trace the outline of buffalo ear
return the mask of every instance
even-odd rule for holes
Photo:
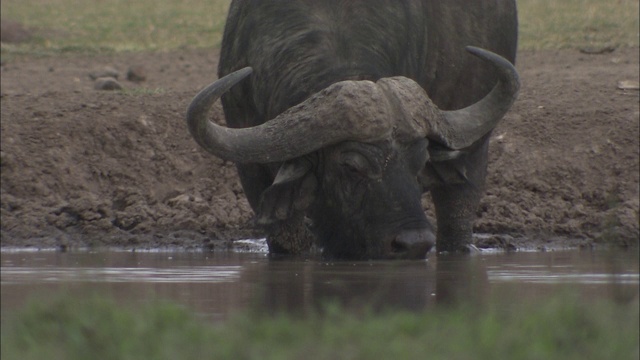
[[[445,151],[437,154],[436,161],[432,158],[424,167],[418,175],[418,180],[423,189],[423,192],[428,192],[432,187],[468,183],[467,165],[463,156],[464,152],[454,151],[447,152]]]
[[[296,212],[301,212],[307,209],[314,199],[317,185],[317,181],[315,175],[312,170],[312,164],[308,160],[302,159],[295,159],[283,163],[280,168],[272,185],[265,190],[262,194],[257,213],[257,223],[265,225],[284,220],[290,217]]]

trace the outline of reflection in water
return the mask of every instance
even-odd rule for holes
[[[435,289],[433,278],[434,273],[431,265],[428,261],[384,262],[332,262],[300,261],[296,262],[272,261],[245,274],[250,282],[258,284],[256,303],[266,309],[302,312],[315,311],[328,304],[338,304],[351,309],[370,309],[377,310],[390,307],[416,310],[421,309],[431,302]]]
[[[471,257],[460,254],[440,255],[437,260],[436,273],[436,287],[437,291],[436,295],[438,304],[456,304],[470,301],[480,303],[486,298],[488,287],[488,280],[487,276],[486,265],[483,258],[473,256]]]
[[[176,301],[213,320],[225,319],[234,312],[252,309],[269,313],[281,311],[297,313],[307,313],[320,310],[327,304],[339,304],[353,311],[395,309],[421,310],[439,304],[453,304],[462,302],[483,303],[493,296],[509,296],[508,301],[516,302],[527,298],[548,296],[568,284],[586,295],[585,299],[609,297],[621,301],[629,301],[638,298],[638,256],[634,253],[581,252],[525,253],[495,254],[472,256],[431,254],[427,261],[399,261],[325,262],[317,259],[301,260],[284,259],[270,260],[263,254],[247,253],[161,253],[106,252],[102,253],[6,252],[2,253],[1,285],[2,315],[21,307],[27,298],[59,292],[70,292],[80,299],[93,292],[106,293],[123,302],[143,303],[161,299]]]
[[[256,303],[265,309],[304,312],[320,310],[328,304],[337,304],[353,310],[383,310],[394,309],[421,310],[435,304],[450,304],[470,300],[478,302],[485,297],[488,282],[486,268],[482,259],[465,256],[448,255],[426,261],[333,262],[327,263],[310,261],[306,262],[272,261],[244,274],[249,282],[259,284],[259,296]]]

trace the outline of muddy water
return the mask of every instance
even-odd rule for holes
[[[184,305],[202,316],[216,321],[226,319],[232,313],[249,309],[268,312],[304,312],[316,310],[320,304],[328,302],[339,303],[352,310],[398,308],[419,310],[441,304],[464,302],[483,303],[496,296],[506,297],[513,302],[550,295],[570,288],[579,292],[586,301],[605,298],[625,302],[637,299],[639,288],[639,264],[637,252],[575,251],[495,253],[472,256],[436,256],[430,253],[427,261],[328,262],[317,259],[270,259],[263,253],[132,252],[99,252],[9,251],[1,252],[1,306],[2,318],[20,308],[28,298],[39,297],[46,298],[59,293],[67,293],[80,300],[90,294],[104,294],[126,303],[144,304],[156,300],[170,300]]]

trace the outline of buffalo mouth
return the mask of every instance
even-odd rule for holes
[[[426,258],[428,253],[433,249],[436,243],[436,237],[433,231],[429,228],[422,228],[418,229],[409,229],[400,231],[397,235],[383,238],[357,248],[353,243],[346,244],[338,240],[337,243],[325,243],[322,254],[323,258],[331,260],[421,260]]]
[[[436,240],[435,234],[430,229],[419,229],[415,230],[406,230],[397,235],[390,243],[391,249],[389,256],[390,258],[399,259],[424,259],[429,251],[435,246]]]

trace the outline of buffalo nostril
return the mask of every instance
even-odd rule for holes
[[[432,231],[424,229],[418,230],[410,230],[401,232],[391,243],[391,249],[393,254],[408,258],[424,258],[426,254],[435,244],[435,236]]]

